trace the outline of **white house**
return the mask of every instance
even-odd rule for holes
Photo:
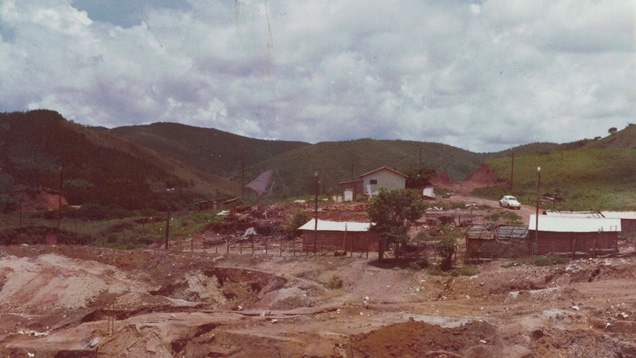
[[[377,195],[380,188],[384,188],[388,190],[399,189],[405,189],[408,176],[397,171],[386,167],[382,167],[359,176],[363,183],[363,193],[369,196]]]

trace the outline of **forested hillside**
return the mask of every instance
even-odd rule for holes
[[[181,163],[163,158],[155,152],[110,135],[101,133],[68,121],[55,111],[37,110],[24,113],[18,112],[0,114],[0,191],[7,193],[15,186],[59,188],[61,170],[63,178],[63,192],[70,204],[97,203],[107,205],[114,204],[127,209],[154,208],[165,206],[166,185],[178,188],[175,200],[185,202],[204,197],[219,188],[224,193],[240,191],[236,185],[206,173],[197,173]]]
[[[124,138],[162,154],[221,176],[237,176],[243,165],[251,166],[285,152],[307,146],[309,143],[286,141],[262,140],[245,137],[222,131],[216,129],[195,127],[176,123],[156,123],[148,125],[119,127],[107,131],[119,137]]]
[[[253,178],[265,170],[273,170],[273,183],[269,191],[279,196],[294,196],[313,192],[315,171],[321,178],[321,191],[325,193],[338,193],[340,182],[355,179],[360,175],[372,170],[385,166],[404,171],[420,166],[420,157],[422,166],[438,168],[453,179],[461,180],[476,170],[483,161],[484,155],[442,144],[410,141],[361,139],[352,141],[332,142],[324,142],[287,152],[249,168],[249,177]]]

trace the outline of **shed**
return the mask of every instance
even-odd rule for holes
[[[539,215],[538,224],[538,239],[535,243],[535,235],[537,230],[536,221],[536,215],[532,213],[529,224],[530,239],[536,246],[537,253],[541,255],[550,254],[594,255],[599,254],[614,253],[618,252],[617,235],[621,230],[621,220],[606,218]]]
[[[528,226],[520,225],[503,225],[495,223],[487,223],[489,224],[472,225],[465,234],[467,253],[469,257],[480,261],[493,259],[499,257],[515,257],[528,254],[530,250],[528,238]]]
[[[626,212],[606,211],[602,211],[601,214],[606,218],[621,219],[621,228],[620,235],[628,235],[636,233],[636,212]]]
[[[365,222],[341,222],[322,220],[318,220],[317,230],[315,219],[311,220],[299,228],[302,233],[303,247],[303,251],[341,250],[355,252],[361,252],[377,250],[379,239],[376,233],[370,231],[371,223]]]
[[[364,195],[363,184],[363,179],[351,181],[345,182],[341,182],[340,185],[341,196],[342,196],[344,201],[352,201],[356,199],[359,195]]]
[[[197,202],[194,204],[197,208],[199,210],[217,210],[218,206],[218,201],[214,199],[212,200],[205,200]]]
[[[630,211],[546,211],[546,215],[550,216],[571,217],[594,218],[602,218],[621,219],[621,230],[619,234],[623,235],[627,235],[636,233],[636,212]]]

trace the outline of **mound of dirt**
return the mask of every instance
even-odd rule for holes
[[[466,178],[463,182],[470,182],[480,184],[493,185],[497,183],[496,178],[496,174],[492,168],[485,164],[482,164],[477,170]]]
[[[452,185],[453,181],[443,172],[437,168],[435,168],[436,175],[430,180],[431,184],[436,187],[447,187]]]
[[[418,321],[409,321],[409,322],[393,324],[363,335],[351,337],[347,351],[352,352],[354,357],[425,357],[429,358],[448,357],[501,357],[503,349],[500,340],[500,334],[494,326],[482,321],[474,321],[460,327],[452,328],[445,328]]]
[[[50,210],[57,210],[59,205],[63,207],[69,205],[69,204],[64,196],[60,196],[57,192],[51,189],[44,190],[34,193],[28,193],[26,189],[22,187],[15,191],[15,195],[22,203],[22,210],[25,211]]]

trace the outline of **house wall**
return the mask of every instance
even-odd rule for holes
[[[630,234],[636,233],[636,220],[634,219],[621,219],[621,234],[625,235]]]
[[[362,179],[357,181],[342,183],[340,183],[341,196],[344,198],[345,196],[344,192],[348,189],[353,191],[353,199],[354,201],[356,197],[360,195],[364,195],[363,187],[363,183]]]
[[[571,252],[587,252],[592,253],[594,249],[618,249],[617,240],[618,236],[618,232],[600,232],[580,233],[544,232],[540,231],[537,246],[537,254],[542,255],[558,252],[560,253]],[[534,243],[535,231],[533,230],[528,234]]]
[[[316,250],[321,251],[332,251],[339,250],[359,252],[372,251],[377,251],[378,247],[378,238],[376,234],[372,232],[350,232],[334,231],[319,231],[316,233],[313,231],[303,231],[302,235],[303,245],[303,251],[314,252],[314,238],[316,238]]]
[[[370,174],[362,178],[363,182],[363,189],[365,194],[372,195],[376,195],[380,188],[386,188],[387,190],[400,189],[405,189],[406,178],[387,170],[382,170],[377,172]],[[378,184],[374,185],[370,184],[372,180],[376,180]],[[371,185],[371,191],[369,194],[368,189],[370,185]]]

